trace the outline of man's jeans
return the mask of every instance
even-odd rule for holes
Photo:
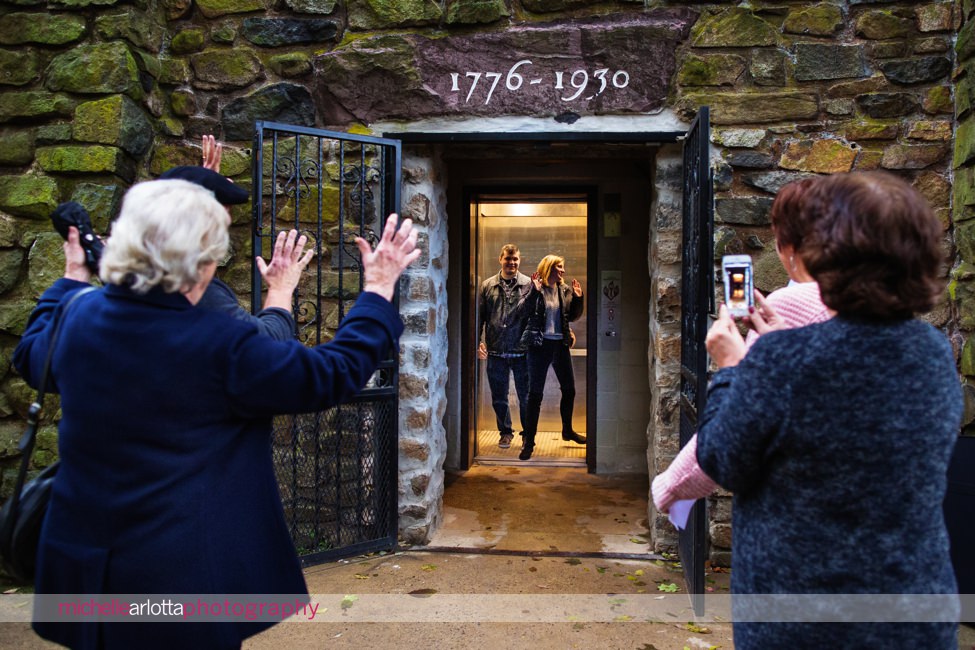
[[[511,417],[509,405],[509,374],[513,374],[516,393],[518,398],[521,427],[525,428],[529,381],[527,360],[525,355],[514,357],[504,357],[489,355],[487,361],[487,377],[492,399],[492,405],[496,414],[498,431],[502,434],[513,434]]]

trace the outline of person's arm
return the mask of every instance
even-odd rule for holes
[[[486,359],[488,355],[486,345],[486,332],[487,322],[490,317],[488,303],[486,293],[487,293],[486,286],[487,280],[480,286],[477,312],[475,316],[476,320],[476,340],[478,343],[476,354],[479,359]]]
[[[695,500],[710,495],[718,486],[701,468],[697,460],[697,435],[695,434],[681,450],[667,469],[656,476],[652,483],[652,495],[655,507],[660,512],[666,514],[676,500]]]
[[[571,283],[571,299],[567,316],[569,321],[572,322],[580,318],[584,310],[584,301],[582,288],[580,283],[574,278]]]
[[[698,423],[697,461],[706,474],[723,487],[734,492],[746,492],[762,480],[764,463],[768,450],[790,407],[791,393],[790,372],[794,372],[794,352],[786,352],[772,340],[785,334],[763,337],[740,363],[721,368],[714,376],[708,389],[707,401]]]
[[[403,323],[391,302],[400,273],[422,252],[415,248],[417,234],[408,218],[397,230],[398,215],[392,214],[374,251],[364,239],[356,238],[362,257],[365,290],[343,320],[331,342],[311,348],[294,343],[286,344],[270,343],[253,334],[235,346],[227,389],[240,413],[246,415],[298,412],[328,408],[354,395],[361,389],[383,359],[387,358],[403,330]]]

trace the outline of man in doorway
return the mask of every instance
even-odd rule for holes
[[[509,376],[513,374],[521,423],[524,427],[529,387],[529,376],[526,357],[527,345],[521,341],[526,326],[528,314],[525,308],[526,300],[532,289],[531,278],[519,272],[521,258],[518,246],[510,243],[502,247],[499,257],[500,272],[481,283],[479,298],[477,335],[480,342],[477,351],[478,359],[487,359],[487,376],[500,437],[499,448],[508,449],[514,437],[509,404]]]

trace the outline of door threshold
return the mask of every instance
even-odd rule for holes
[[[546,467],[565,467],[586,468],[586,462],[584,458],[580,459],[570,458],[543,458],[533,457],[526,461],[505,457],[478,456],[474,458],[474,464],[481,465],[504,466],[523,466]]]

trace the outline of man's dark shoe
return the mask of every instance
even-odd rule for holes
[[[526,434],[522,433],[523,441],[523,446],[519,456],[519,460],[527,460],[531,458],[535,444],[534,442],[535,438],[535,434]]]
[[[570,441],[583,445],[587,443],[587,438],[571,430],[570,432],[562,434],[562,439],[566,441]]]

